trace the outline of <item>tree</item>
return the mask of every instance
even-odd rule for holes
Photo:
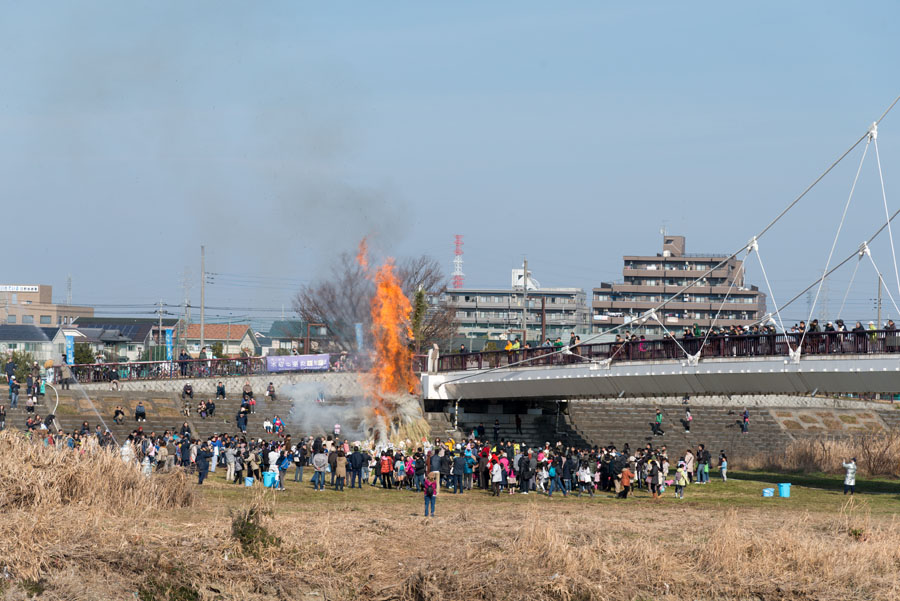
[[[355,255],[345,252],[340,255],[326,278],[301,287],[294,300],[293,306],[296,313],[306,322],[326,324],[335,344],[342,350],[353,350],[356,346],[355,323],[362,323],[367,337],[371,327],[371,302],[374,292],[374,287],[365,269],[359,265]],[[418,290],[423,289],[426,308],[416,335],[416,348],[426,348],[431,342],[447,340],[455,333],[454,313],[445,305],[435,304],[429,305],[426,298],[430,295],[437,296],[446,289],[446,278],[437,262],[428,256],[400,260],[396,266],[396,274],[407,297],[413,301]]]
[[[33,355],[29,352],[25,351],[12,351],[7,358],[2,361],[2,373],[5,373],[6,363],[12,360],[16,366],[15,373],[16,379],[20,382],[23,387],[26,379],[32,368],[34,361]]]
[[[449,340],[456,332],[455,310],[439,300],[441,295],[447,289],[447,280],[438,263],[432,257],[424,256],[406,259],[400,262],[397,267],[397,273],[406,294],[413,304],[413,315],[411,321],[418,317],[422,323],[416,328],[415,323],[411,324],[415,339],[415,353],[423,352],[434,342],[441,343]],[[437,301],[430,305],[427,300],[429,295]]]
[[[211,351],[214,358],[219,359],[225,358],[224,349],[224,344],[221,342],[216,342],[211,345]]]
[[[322,323],[326,324],[337,345],[343,350],[352,350],[355,346],[355,323],[369,324],[370,320],[370,303],[374,290],[372,283],[366,276],[364,269],[357,262],[355,256],[345,252],[340,255],[327,278],[302,287],[295,297],[293,304],[295,312],[307,323]]]
[[[74,351],[74,360],[75,364],[93,364],[95,361],[95,356],[90,344],[86,343],[76,343]]]
[[[423,288],[419,288],[415,293],[412,303],[412,312],[410,328],[412,332],[414,349],[416,354],[419,354],[421,350],[421,343],[424,338],[424,327],[427,316],[428,306],[425,292]]]

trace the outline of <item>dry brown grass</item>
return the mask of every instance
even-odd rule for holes
[[[15,575],[44,581],[46,599],[124,599],[159,589],[161,581],[197,595],[186,599],[325,599],[421,601],[477,600],[596,601],[627,599],[714,600],[777,599],[836,601],[900,598],[897,570],[900,565],[900,529],[896,522],[870,519],[863,506],[851,504],[840,515],[776,514],[755,508],[741,512],[629,504],[568,506],[538,502],[514,512],[492,510],[490,504],[476,499],[463,520],[459,515],[424,520],[405,511],[381,515],[359,511],[339,502],[300,515],[279,513],[264,519],[265,526],[282,537],[282,545],[261,549],[257,556],[245,555],[231,535],[228,517],[204,507],[198,516],[183,510],[165,520],[158,515],[129,520],[109,520],[95,512],[64,511],[55,519],[60,537],[54,540],[52,525],[31,522],[24,512],[16,512],[0,523],[0,555],[10,557],[9,539],[21,537],[27,542],[13,553]],[[146,599],[177,598],[169,594]]]
[[[4,474],[0,481],[0,510],[30,508],[51,511],[62,506],[75,505],[89,506],[94,510],[117,513],[128,510],[161,509],[189,506],[193,500],[193,490],[182,473],[158,474],[150,478],[141,475],[137,467],[125,465],[116,452],[90,446],[83,452],[77,452],[62,446],[53,447],[29,440],[19,432],[9,430],[0,432],[0,464]]]
[[[900,476],[900,434],[895,429],[884,432],[878,432],[862,434],[852,437],[830,438],[821,437],[800,439],[790,442],[784,452],[779,454],[765,453],[742,460],[739,465],[745,469],[754,469],[770,471],[792,471],[834,473],[843,473],[842,462],[856,456],[859,474],[865,476]]]
[[[852,499],[839,514],[808,513],[787,508],[718,509],[694,504],[651,504],[638,498],[620,502],[576,503],[536,497],[507,502],[474,492],[459,499],[438,496],[438,518],[422,519],[419,495],[403,497],[372,489],[361,492],[369,503],[349,502],[346,497],[301,497],[301,503],[286,506],[274,492],[256,489],[244,503],[211,502],[215,495],[201,495],[188,507],[135,503],[138,493],[125,494],[116,502],[98,498],[112,493],[109,486],[90,497],[77,485],[83,502],[50,502],[74,496],[60,491],[7,504],[0,525],[0,571],[7,568],[10,580],[0,579],[0,599],[25,599],[24,587],[40,582],[40,600],[136,599],[140,601],[251,600],[272,599],[398,601],[592,601],[653,599],[680,600],[891,600],[900,598],[900,523],[889,517],[871,517],[866,506]],[[278,544],[258,545],[246,552],[233,533],[233,509],[257,507],[258,525],[279,539]],[[0,436],[0,457],[7,466],[8,447],[26,454],[23,478],[41,479],[31,467],[54,451],[34,450]],[[113,465],[96,458],[78,460],[112,478]],[[153,486],[140,476],[136,482],[127,477],[128,486]],[[63,483],[48,477],[46,486],[64,488]],[[213,492],[236,490],[213,482]]]

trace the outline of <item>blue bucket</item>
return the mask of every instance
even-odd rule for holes
[[[245,477],[244,479],[244,483],[245,487],[252,487],[254,483],[254,478],[252,477]]]
[[[263,472],[263,486],[266,488],[271,488],[276,487],[277,483],[277,474],[273,472]]]
[[[774,497],[774,492],[775,492],[773,488],[764,488],[762,492],[763,493],[763,497],[768,497],[766,498]]]
[[[790,491],[791,483],[779,483],[778,485],[779,497],[786,498],[790,498]]]

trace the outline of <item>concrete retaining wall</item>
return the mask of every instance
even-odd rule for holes
[[[180,393],[186,383],[190,382],[194,389],[195,396],[214,396],[217,382],[221,380],[225,385],[227,394],[240,396],[243,385],[248,380],[256,396],[262,397],[269,383],[273,382],[277,393],[289,386],[308,386],[313,390],[320,389],[328,396],[351,397],[360,396],[363,392],[356,373],[307,372],[212,378],[121,381],[119,387],[120,391],[133,392],[144,392],[162,394],[173,394]],[[109,383],[99,382],[79,385],[87,391],[109,391]]]

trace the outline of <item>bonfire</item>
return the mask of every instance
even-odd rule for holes
[[[393,259],[387,259],[374,273],[370,272],[365,239],[360,244],[357,260],[375,284],[375,293],[371,305],[372,327],[371,331],[374,343],[373,366],[370,372],[361,376],[361,381],[370,405],[363,420],[366,432],[370,432],[376,446],[397,446],[408,441],[418,441],[428,437],[429,430],[419,399],[419,383],[413,370],[411,344],[413,335],[410,325],[411,303],[404,293],[395,272]]]

